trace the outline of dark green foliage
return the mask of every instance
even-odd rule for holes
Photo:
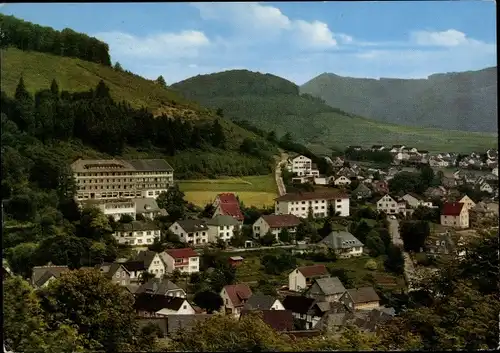
[[[426,240],[430,234],[430,227],[428,221],[402,221],[400,224],[400,229],[401,239],[403,240],[405,251],[420,252],[422,248],[424,248]]]
[[[382,163],[387,165],[391,163],[393,159],[392,154],[387,151],[382,151],[360,150],[356,150],[352,148],[348,148],[345,152],[345,158],[350,160],[357,161],[368,161]]]
[[[383,241],[380,237],[380,236],[376,231],[372,230],[368,234],[366,238],[366,246],[369,251],[371,257],[377,257],[381,255],[384,255],[386,251],[384,242]]]
[[[419,194],[422,194],[427,189],[426,185],[422,182],[420,174],[416,173],[408,172],[404,171],[397,174],[389,181],[388,185],[391,192],[396,194],[400,192],[405,192],[403,193],[412,192]]]
[[[440,223],[440,209],[438,208],[431,208],[420,206],[415,209],[415,210],[412,215],[412,219],[415,220],[419,220],[437,223]]]
[[[400,247],[390,244],[386,251],[387,255],[384,265],[387,270],[396,274],[402,274],[404,271],[404,259],[402,251]]]
[[[339,279],[343,284],[345,288],[353,288],[354,286],[354,277],[351,270],[342,268],[334,268],[328,267],[328,270],[332,278],[333,277],[338,277]]]
[[[167,85],[165,80],[161,74],[157,79],[156,82],[157,83],[163,87],[166,87]]]
[[[0,13],[0,28],[3,34],[2,43],[2,47],[12,46],[25,51],[35,51],[47,53],[60,56],[73,57],[107,66],[111,66],[109,48],[107,44],[85,34],[76,32],[67,28],[60,31],[55,30],[49,27],[44,27],[28,22],[24,21],[13,16],[7,16]]]
[[[279,232],[278,236],[279,240],[284,243],[289,243],[292,241],[292,237],[291,235],[286,228],[284,228]]]
[[[264,246],[270,246],[276,243],[276,236],[270,231],[269,231],[260,238],[260,243]]]
[[[219,294],[213,291],[209,290],[205,290],[196,293],[193,299],[194,303],[201,308],[207,310],[207,313],[211,314],[215,311],[219,310],[224,304],[222,299]]]
[[[265,273],[270,274],[278,275],[288,270],[292,269],[296,267],[296,258],[288,252],[280,251],[273,254],[267,254],[262,256],[261,261],[262,269]]]
[[[361,221],[356,223],[353,222],[351,225],[351,233],[360,241],[364,244],[366,243],[366,239],[369,232],[370,232],[371,228],[365,221]]]

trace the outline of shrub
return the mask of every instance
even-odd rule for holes
[[[373,259],[370,259],[366,262],[365,267],[367,269],[373,271],[377,270],[378,266],[377,262]]]

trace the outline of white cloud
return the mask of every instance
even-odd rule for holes
[[[435,46],[452,47],[467,44],[469,44],[471,41],[464,33],[454,29],[448,29],[448,30],[439,32],[421,31],[416,31],[411,34],[411,40],[419,45],[428,46]]]
[[[172,58],[192,58],[198,56],[200,49],[208,47],[211,43],[203,32],[191,30],[174,33],[162,33],[143,37],[135,36],[121,32],[105,32],[94,34],[95,37],[101,39],[110,45],[110,50],[112,55],[143,58],[158,57],[159,59]]]
[[[300,45],[303,47],[308,47],[320,49],[333,47],[337,45],[337,41],[334,39],[333,34],[329,29],[327,24],[317,21],[312,22],[308,22],[301,20],[296,20],[295,24],[297,35],[300,41]]]

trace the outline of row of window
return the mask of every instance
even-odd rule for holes
[[[129,237],[138,236],[142,236],[144,232],[145,233],[147,233],[144,235],[160,235],[160,231],[158,230],[152,230],[148,231],[144,231],[128,232],[128,234],[124,232],[119,232],[117,233],[121,236],[119,237],[131,236]]]
[[[146,172],[129,171],[125,172],[79,172],[75,174],[79,177],[98,176],[126,176],[147,175],[171,175],[174,173],[171,171],[164,171]]]
[[[139,185],[135,184],[123,184],[121,185],[96,185],[78,186],[76,190],[105,190],[103,189],[110,190],[108,189],[117,190],[122,190],[131,189],[135,190],[137,189],[141,190],[148,189],[165,189],[169,187],[169,184],[143,184]]]
[[[163,178],[125,178],[97,179],[78,179],[77,182],[80,183],[87,184],[110,183],[123,183],[128,182],[132,183],[145,182],[167,182],[172,180],[172,178],[165,177]]]

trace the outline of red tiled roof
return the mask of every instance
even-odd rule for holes
[[[325,275],[328,275],[328,271],[324,265],[310,265],[312,266],[307,266],[296,268],[300,272],[307,278]]]
[[[297,217],[293,215],[263,215],[262,217],[271,228],[292,227],[296,226],[300,224],[300,219]]]
[[[337,191],[332,189],[331,191],[324,191],[306,192],[292,193],[288,193],[279,197],[274,200],[277,201],[300,201],[320,199],[325,199],[329,200],[339,198],[350,198],[345,192]]]
[[[242,306],[244,305],[244,300],[248,300],[251,296],[252,292],[249,286],[245,284],[237,284],[233,285],[225,285],[224,289],[228,295],[232,303],[235,307]]]
[[[443,206],[442,215],[449,216],[459,216],[461,212],[464,205],[464,203],[454,202],[452,203],[445,203]]]
[[[223,215],[226,215],[231,216],[239,221],[243,221],[244,217],[241,211],[240,207],[238,203],[220,203],[220,208]]]
[[[189,248],[184,248],[180,249],[167,249],[165,252],[175,259],[181,259],[193,257],[199,257],[199,256],[193,249]]]
[[[220,193],[222,194],[218,194],[217,197],[220,203],[225,203],[229,204],[234,203],[239,204],[239,203],[236,197],[233,193]]]

